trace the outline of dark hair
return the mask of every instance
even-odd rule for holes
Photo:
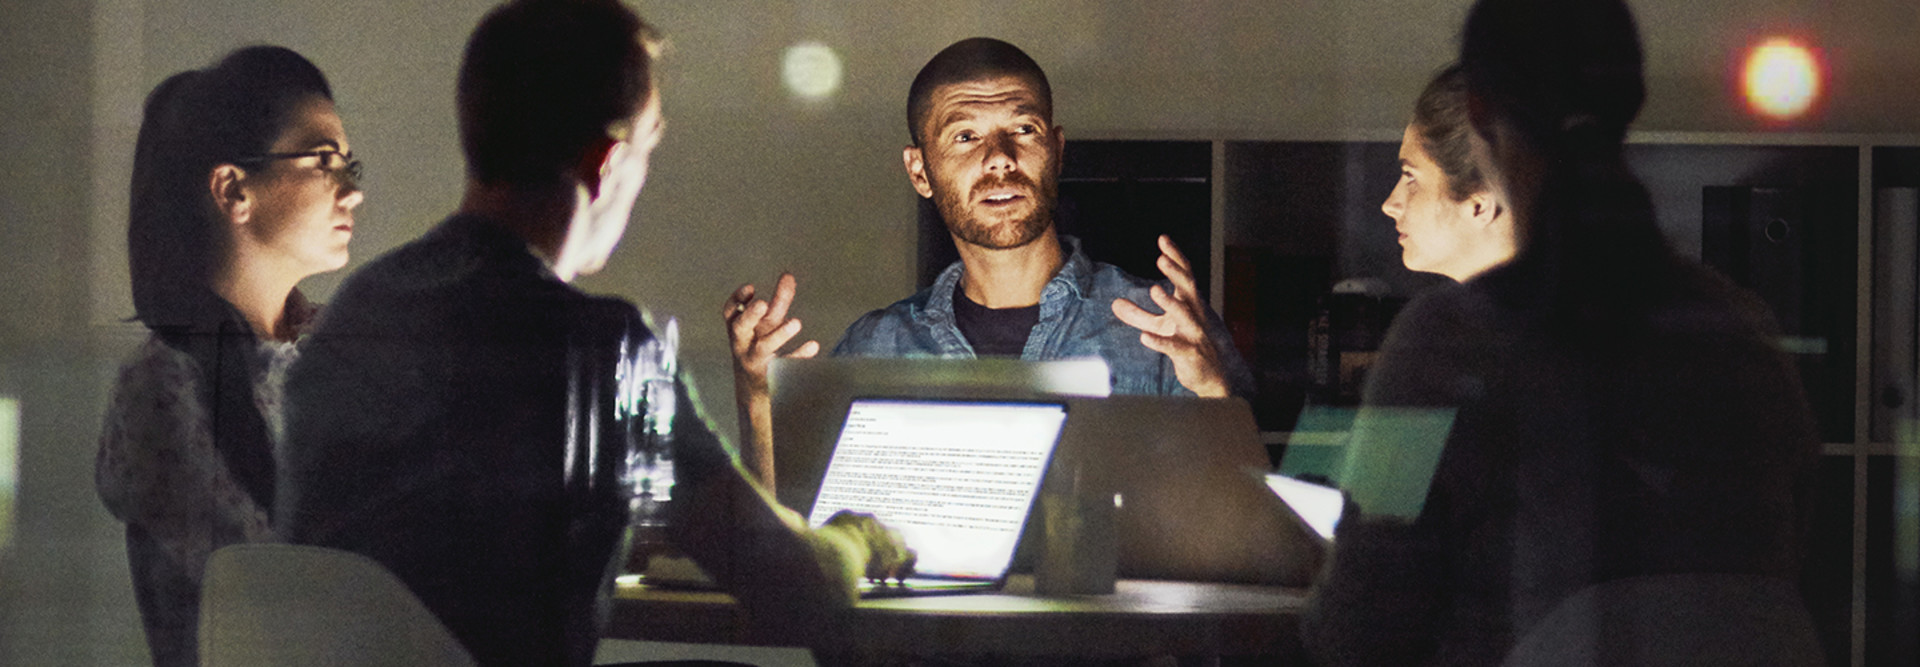
[[[208,284],[231,243],[230,232],[214,210],[207,184],[213,167],[267,152],[284,130],[297,106],[314,97],[332,100],[332,92],[320,70],[300,54],[278,46],[250,46],[234,51],[210,68],[176,73],[157,86],[146,100],[135,149],[129,208],[128,252],[136,317],[152,329],[195,324]]]
[[[1463,36],[1461,63],[1476,108],[1473,121],[1482,136],[1491,136],[1494,122],[1511,131],[1498,133],[1499,142],[1514,142],[1493,151],[1495,155],[1523,153],[1537,156],[1542,169],[1529,202],[1515,202],[1517,252],[1504,274],[1527,305],[1549,315],[1555,331],[1601,345],[1643,320],[1649,306],[1678,285],[1681,265],[1658,228],[1650,196],[1624,160],[1624,136],[1643,101],[1642,56],[1636,22],[1623,0],[1478,0],[1469,14]],[[1502,172],[1514,166],[1494,164]]]
[[[1466,78],[1459,64],[1451,64],[1440,71],[1424,89],[1416,103],[1412,122],[1422,150],[1438,165],[1448,180],[1448,194],[1452,200],[1461,201],[1486,188],[1485,178],[1473,157],[1470,137],[1473,130],[1469,120]]]
[[[1025,78],[1034,85],[1044,106],[1042,113],[1050,122],[1052,107],[1051,89],[1045,73],[1031,57],[1010,43],[992,38],[977,37],[962,40],[947,47],[934,56],[918,73],[910,87],[907,109],[907,121],[911,139],[917,147],[922,143],[921,132],[930,112],[931,96],[934,90],[942,85],[972,81],[998,76],[1015,76]]]
[[[1480,0],[1469,13],[1463,36],[1461,62],[1473,92],[1513,121],[1520,131],[1551,146],[1576,142],[1581,149],[1617,149],[1644,101],[1643,58],[1637,26],[1630,10],[1622,0]]]
[[[615,0],[514,0],[495,9],[484,17],[467,44],[456,87],[460,134],[470,176],[481,182],[520,185],[546,184],[561,178],[593,144],[631,129],[625,126],[651,94],[653,83],[650,67],[659,43],[652,29],[630,10]]]

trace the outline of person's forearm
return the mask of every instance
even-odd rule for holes
[[[798,516],[777,509],[741,475],[710,475],[675,494],[676,511],[670,528],[675,543],[740,602],[752,622],[750,632],[759,640],[811,645],[832,634],[842,614],[855,600],[857,575],[865,562],[847,556],[860,547],[843,543],[835,534],[807,532]]]
[[[779,506],[751,480],[744,468],[705,427],[698,408],[683,389],[674,430],[675,484],[670,508],[669,533],[674,544],[735,596],[753,620],[753,633],[770,641],[811,642],[828,635],[855,597],[857,580],[847,573],[864,567],[864,560],[849,565],[842,547],[810,534],[802,517]]]
[[[775,474],[770,396],[763,390],[759,391],[749,390],[736,391],[736,401],[741,445],[740,452],[743,466],[762,487],[770,489],[775,488]]]

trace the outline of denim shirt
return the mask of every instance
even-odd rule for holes
[[[1131,275],[1109,264],[1093,262],[1082,253],[1078,239],[1062,235],[1061,240],[1069,255],[1061,269],[1043,288],[1038,319],[1020,357],[1028,361],[1099,357],[1108,363],[1113,394],[1194,395],[1178,381],[1171,359],[1139,343],[1140,331],[1117,319],[1110,306],[1115,298],[1125,298],[1152,313],[1162,313],[1149,294],[1154,283]],[[957,261],[942,272],[932,286],[908,298],[866,314],[851,325],[833,351],[834,356],[911,357],[917,356],[973,358],[976,354],[955,323],[953,296],[963,274],[963,263]],[[1251,397],[1253,377],[1229,338],[1219,317],[1209,307],[1206,311],[1208,333],[1219,349],[1223,373],[1233,396]],[[1171,293],[1171,284],[1161,281],[1162,288]]]

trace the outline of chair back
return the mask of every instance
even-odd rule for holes
[[[210,557],[205,574],[199,634],[201,665],[211,667],[242,665],[318,666],[323,665],[390,665],[410,667],[471,666],[475,663],[459,642],[399,579],[374,560],[355,553],[321,547],[280,544],[238,544],[221,548]]]
[[[1505,667],[1574,667],[1736,665],[1756,667],[1813,667],[1825,664],[1811,619],[1793,583],[1772,577],[1728,574],[1676,574],[1633,577],[1589,586],[1566,598],[1520,638],[1503,663]]]

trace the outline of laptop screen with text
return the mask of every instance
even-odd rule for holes
[[[1066,406],[1054,403],[932,399],[858,399],[852,402],[808,519],[816,528],[841,509],[869,513],[897,532],[917,554],[919,576],[994,580],[1004,578],[1021,532],[1066,419]]]

